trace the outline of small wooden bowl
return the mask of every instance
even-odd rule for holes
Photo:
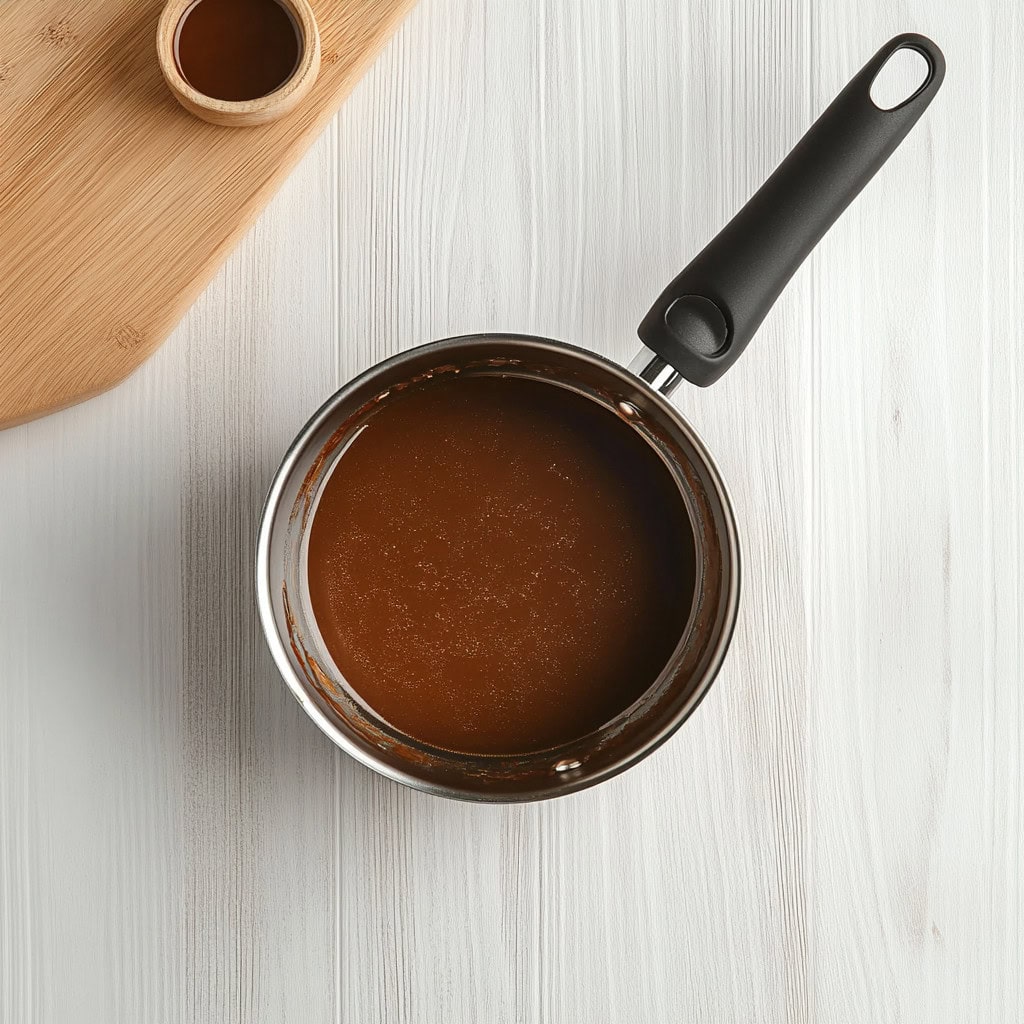
[[[181,18],[195,0],[168,0],[157,26],[157,55],[165,81],[178,102],[194,115],[213,124],[228,126],[254,126],[274,120],[294,109],[312,87],[319,72],[321,51],[318,27],[309,0],[278,0],[293,16],[300,34],[300,53],[296,70],[280,87],[262,97],[241,101],[227,101],[207,96],[196,89],[181,75],[175,55],[175,37]]]

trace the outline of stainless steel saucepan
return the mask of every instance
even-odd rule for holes
[[[661,294],[638,329],[643,348],[628,368],[568,344],[536,337],[486,334],[450,339],[418,347],[382,362],[344,386],[320,408],[295,439],[275,476],[262,517],[256,553],[257,596],[262,625],[275,661],[290,689],[319,727],[343,750],[385,776],[437,795],[492,802],[537,800],[579,790],[617,774],[646,756],[675,732],[706,694],[725,657],[736,619],[740,579],[738,534],[726,489],[708,449],[667,398],[683,378],[701,386],[715,382],[738,358],[788,280],[826,231],[900,143],[936,94],[945,72],[940,48],[923,36],[906,33],[887,42],[845,88],[749,202]],[[689,512],[695,539],[697,587],[687,626],[669,663],[641,699],[603,728],[561,747],[518,756],[465,755],[426,746],[394,730],[351,692],[330,659],[311,612],[306,581],[308,529],[319,491],[350,439],[394,386],[457,366],[462,374],[512,374],[545,380],[587,396],[628,420],[657,451],[674,476]],[[903,48],[919,52],[929,64],[926,78],[914,94],[893,109],[882,110],[871,100],[871,85],[889,58]]]

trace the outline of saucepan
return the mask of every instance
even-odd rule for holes
[[[537,800],[576,791],[611,777],[643,759],[674,733],[705,696],[723,663],[736,620],[740,588],[740,541],[728,493],[709,450],[668,399],[682,379],[703,387],[714,382],[738,359],[784,286],[817,242],[901,142],[935,96],[945,73],[940,49],[924,35],[905,34],[891,39],[869,60],[745,206],[659,296],[639,326],[640,352],[628,367],[559,341],[522,335],[486,334],[448,339],[409,350],[375,366],[340,389],[312,417],[289,448],[271,486],[260,525],[256,556],[257,599],[263,629],[280,673],[306,712],[339,747],[382,775],[435,795],[490,802]],[[475,368],[475,373],[511,373],[554,383],[628,416],[673,473],[693,525],[697,586],[687,625],[671,658],[645,696],[608,724],[559,748],[517,756],[460,754],[425,745],[401,734],[358,699],[334,669],[315,624],[306,583],[306,560],[311,512],[336,456],[373,406],[397,387],[444,367]],[[897,50],[914,50],[927,61],[927,76],[911,96],[891,109],[881,109],[870,97],[875,78]]]

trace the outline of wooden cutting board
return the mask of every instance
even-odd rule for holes
[[[0,0],[0,427],[9,426],[88,398],[122,381],[162,343],[354,85],[415,0],[312,0],[321,32],[322,62],[318,83],[296,111],[277,122],[257,128],[222,128],[197,120],[178,105],[163,83],[155,52],[156,27],[163,0]]]

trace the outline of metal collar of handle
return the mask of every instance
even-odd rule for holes
[[[673,393],[683,378],[681,374],[664,359],[646,346],[642,345],[639,351],[628,365],[628,370],[634,374],[661,394],[667,397]]]

